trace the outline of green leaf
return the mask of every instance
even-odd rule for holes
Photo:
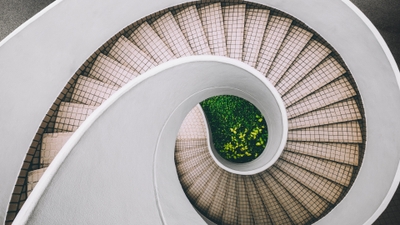
[[[208,122],[210,126],[213,139],[214,146],[221,156],[234,162],[242,162],[249,161],[259,156],[263,149],[268,137],[268,132],[266,127],[265,119],[255,106],[248,102],[238,97],[225,95],[223,96],[217,96],[207,99],[199,104],[202,106]]]

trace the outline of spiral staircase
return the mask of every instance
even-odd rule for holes
[[[190,202],[204,217],[216,224],[312,224],[325,216],[346,196],[358,174],[365,150],[367,130],[362,99],[351,73],[337,52],[319,35],[303,23],[289,15],[275,9],[248,2],[219,2],[203,3],[195,2],[172,7],[150,15],[125,28],[99,48],[78,70],[61,93],[46,117],[32,144],[10,202],[6,224],[10,225],[41,177],[62,147],[85,120],[105,101],[123,86],[149,70],[174,59],[197,55],[211,55],[227,57],[244,62],[258,71],[273,85],[281,96],[286,108],[289,128],[287,142],[281,156],[274,165],[262,172],[252,175],[242,175],[231,173],[218,166],[210,155],[207,125],[200,106],[196,106],[186,117],[177,136],[175,156],[176,169],[183,189]]]

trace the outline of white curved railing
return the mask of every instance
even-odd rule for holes
[[[85,221],[86,213],[81,216],[75,214],[72,219],[69,214],[64,213],[70,209],[86,212],[87,208],[94,212],[102,211],[111,207],[103,204],[95,204],[98,200],[117,202],[119,207],[114,204],[112,222],[118,224],[136,222],[140,221],[153,224],[157,223],[155,206],[157,206],[160,219],[166,224],[205,223],[191,206],[182,190],[176,172],[174,159],[175,141],[180,126],[189,111],[202,100],[215,95],[227,94],[238,95],[255,103],[263,114],[269,112],[269,104],[275,99],[267,100],[271,97],[269,84],[263,76],[255,72],[253,68],[239,61],[223,57],[211,56],[193,56],[167,62],[149,71],[128,83],[106,101],[82,124],[65,145],[48,168],[24,205],[14,222],[16,224],[53,224],[59,221],[68,221],[75,224]],[[106,165],[121,164],[125,168],[122,176],[117,168],[107,166],[107,174],[97,174],[99,162]],[[123,208],[130,202],[141,202],[130,209],[139,212],[145,204],[149,206],[142,213],[125,214]],[[91,223],[103,223],[111,218],[109,214],[98,214],[95,219],[90,219]],[[274,121],[270,121],[271,131],[280,131],[287,135],[287,120],[277,121],[275,123],[282,123],[286,130],[279,127],[274,130]],[[119,185],[106,177],[115,177],[116,173],[119,180],[130,179],[135,183],[128,185],[122,180]],[[107,189],[107,196],[98,196],[96,200],[88,197],[88,193],[98,194],[102,188]],[[282,150],[285,144],[279,135],[277,143],[269,145]],[[75,180],[78,176],[87,178],[79,180],[78,187]],[[135,169],[129,170],[129,164],[137,164]],[[135,196],[125,196],[131,189]],[[115,154],[103,154],[111,149]],[[99,155],[93,162],[93,155]],[[76,204],[83,198],[82,204]],[[80,190],[74,190],[75,185]],[[133,142],[128,143],[126,138]],[[105,143],[99,141],[106,139]],[[64,203],[55,207],[60,202]],[[127,161],[121,158],[132,160]]]
[[[125,1],[118,4],[111,0],[101,1],[88,1],[64,0],[56,3],[44,13],[29,22],[29,25],[5,39],[0,45],[0,65],[4,80],[0,84],[0,95],[5,97],[1,99],[0,110],[2,115],[0,119],[2,126],[0,147],[3,157],[0,158],[0,176],[3,182],[0,188],[0,220],[4,221],[9,201],[27,150],[43,117],[73,73],[99,46],[124,27],[145,16],[164,8],[186,2],[182,0],[159,1],[137,7],[137,1]],[[325,217],[319,221],[320,224],[329,223],[342,224],[347,223],[356,224],[371,223],[387,205],[397,186],[399,177],[398,164],[400,157],[397,153],[399,141],[396,135],[400,127],[400,121],[394,120],[400,113],[399,73],[392,57],[382,39],[365,17],[360,16],[360,12],[354,12],[348,1],[321,1],[315,0],[299,1],[258,0],[255,2],[276,8],[296,17],[318,32],[324,38],[339,52],[351,71],[357,83],[364,104],[367,123],[367,145],[362,168],[351,190],[341,203]]]
[[[253,104],[259,109],[263,109],[263,115],[268,125],[269,134],[268,138],[268,142],[262,154],[256,159],[250,162],[244,163],[233,163],[220,156],[215,149],[212,143],[212,136],[209,128],[206,129],[208,142],[208,148],[211,156],[217,165],[223,169],[231,173],[243,175],[252,175],[264,171],[273,165],[281,155],[286,144],[288,132],[288,122],[285,105],[278,92],[272,84],[259,72],[253,68],[237,60],[236,63],[247,70],[248,72],[253,74],[263,82],[267,91],[264,98],[256,98],[255,96],[249,95],[238,90],[229,90],[234,94],[245,99]],[[205,58],[214,58],[208,56]]]

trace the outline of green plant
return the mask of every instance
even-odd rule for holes
[[[207,99],[200,103],[204,111],[210,126],[212,135],[213,143],[215,148],[223,158],[233,162],[248,162],[258,157],[265,148],[268,137],[268,132],[265,120],[260,111],[253,105],[244,99],[235,96],[225,95],[217,96]]]

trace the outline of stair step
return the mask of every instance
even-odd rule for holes
[[[139,74],[130,68],[121,64],[113,59],[104,55],[100,53],[97,58],[89,73],[88,77],[92,78],[97,79],[105,83],[116,86],[123,86],[131,80],[135,78]]]
[[[289,152],[283,152],[281,157],[285,160],[296,165],[314,173],[340,184],[346,186],[350,185],[351,176],[352,178],[353,167],[345,164],[342,164],[331,161],[316,158],[300,154],[293,153]]]
[[[206,165],[201,165],[202,167],[201,171],[195,175],[198,177],[193,177],[193,179],[182,182],[183,181],[181,178],[181,183],[183,187],[186,191],[187,196],[189,196],[192,202],[195,202],[201,195],[204,191],[205,186],[208,180],[210,180],[214,171],[216,168],[212,166],[212,163],[203,163]]]
[[[228,174],[229,176],[227,186],[225,194],[225,199],[224,209],[222,217],[222,219],[225,223],[223,224],[236,224],[238,220],[237,219],[237,210],[238,212],[237,203],[236,184],[238,176],[235,174],[230,173]]]
[[[280,48],[267,74],[267,77],[272,84],[276,85],[277,83],[293,62],[298,56],[303,49],[312,37],[312,33],[309,32],[297,26],[293,26],[289,31]]]
[[[205,150],[207,149],[203,147],[203,149],[199,150],[197,155],[193,155],[193,157],[188,157],[188,159],[184,161],[183,161],[176,165],[179,172],[180,171],[180,176],[186,176],[186,174],[197,167],[201,165],[201,163],[207,162],[210,160],[207,158],[210,158],[208,154],[208,151]],[[181,152],[185,152],[185,149],[188,147],[185,147]],[[181,161],[180,158],[179,161]]]
[[[211,166],[212,170],[213,171],[209,172],[210,176],[204,183],[196,183],[197,185],[196,186],[192,185],[188,190],[189,191],[194,189],[195,187],[200,193],[201,191],[200,195],[196,200],[196,204],[203,212],[207,212],[209,207],[211,204],[213,200],[214,194],[216,191],[219,183],[219,179],[222,173],[222,172],[219,167],[214,164],[214,166]]]
[[[237,224],[253,224],[252,213],[250,206],[249,200],[246,192],[247,192],[245,185],[244,178],[244,176],[238,176],[237,183],[236,182],[237,193],[236,191],[237,197],[237,204],[238,212],[237,210],[238,218]]]
[[[180,174],[181,178],[180,178],[182,186],[186,188],[189,188],[196,184],[197,181],[204,181],[202,177],[209,169],[214,168],[214,164],[215,164],[211,157],[208,156],[210,155],[205,154],[204,155],[200,155],[197,160],[192,161],[192,163],[187,165],[183,168],[181,168],[181,164],[177,165],[177,168],[179,172],[180,170],[182,174]]]
[[[291,220],[282,207],[278,202],[264,182],[262,178],[264,176],[261,174],[253,176],[252,177],[253,181],[255,185],[258,190],[260,197],[272,222],[272,224],[292,224]],[[266,173],[265,171],[261,173]]]
[[[245,183],[245,190],[249,200],[251,212],[250,216],[253,218],[254,224],[271,224],[271,221],[260,197],[260,193],[258,189],[255,185],[253,181],[251,176],[243,176],[243,179]]]
[[[133,43],[123,36],[121,36],[111,49],[108,55],[112,57],[122,64],[132,69],[139,74],[143,74],[143,73],[157,65],[153,58],[143,51]]]
[[[302,80],[297,83],[292,89],[285,93],[282,98],[287,108],[294,103],[322,87],[331,82],[335,79],[342,75],[347,71],[343,68],[333,57],[329,56],[314,69]]]
[[[267,182],[267,183],[270,189],[280,204],[284,209],[294,223],[295,224],[304,224],[312,219],[312,215],[293,197],[291,196],[289,192],[276,181],[271,175],[267,173],[263,173],[262,175],[264,180],[269,182]]]
[[[153,23],[151,25],[154,30],[158,35],[161,39],[168,47],[177,58],[186,56],[195,55],[191,48],[189,44],[179,27],[176,21],[171,12],[168,12]]]
[[[244,29],[246,9],[246,4],[237,4],[235,5],[230,5],[222,7],[223,17],[224,28],[226,40],[227,50],[227,56],[238,60],[242,60],[243,48]]]
[[[199,156],[199,155],[208,153],[207,141],[208,140],[205,139],[201,140],[188,140],[176,141],[175,148],[175,158],[176,164],[180,164],[186,161]]]
[[[72,132],[76,130],[84,121],[97,107],[98,106],[91,106],[82,104],[65,102],[61,102],[57,115],[55,125],[55,132]]]
[[[176,167],[179,171],[180,173],[179,174],[182,178],[182,180],[192,179],[192,178],[188,176],[194,176],[199,174],[189,173],[189,172],[197,167],[201,166],[202,163],[208,163],[209,161],[210,160],[206,159],[210,157],[207,151],[201,150],[198,154],[187,157],[185,161],[182,160],[182,158],[178,158],[176,162]]]
[[[48,167],[49,165],[64,145],[69,139],[72,136],[73,132],[64,132],[62,133],[47,133],[43,134],[42,140],[41,147],[40,161],[41,167]]]
[[[141,50],[147,53],[154,59],[157,64],[163,63],[175,58],[174,54],[172,52],[168,47],[151,27],[147,22],[144,22],[133,32],[129,38],[129,40],[136,44]]]
[[[103,82],[84,76],[80,76],[77,81],[72,95],[71,102],[84,104],[89,105],[97,106],[101,104],[111,96],[120,87],[107,84]]]
[[[266,76],[279,50],[282,43],[286,36],[292,22],[292,20],[288,18],[277,16],[271,16],[269,20],[265,31],[264,36],[258,57],[256,69],[262,73]]]
[[[189,43],[191,47],[195,54],[200,55],[210,55],[211,51],[204,31],[202,25],[196,6],[191,6],[179,12],[174,16],[180,28],[186,39]]]
[[[196,105],[188,114],[185,118],[181,125],[177,136],[177,140],[190,139],[202,139],[207,138],[207,125],[203,115],[201,106],[200,105]]]
[[[28,174],[27,189],[27,195],[29,196],[32,191],[46,170],[48,168],[43,168],[35,170],[29,172]]]
[[[287,115],[289,119],[293,118],[306,113],[335,103],[352,97],[356,95],[355,91],[352,87],[349,81],[345,77],[341,77],[336,80],[304,98],[287,108]]]
[[[246,20],[244,32],[243,53],[243,62],[253,67],[256,67],[258,56],[261,46],[263,39],[264,33],[266,29],[270,11],[265,9],[255,9],[251,8],[246,10]]]
[[[278,160],[274,165],[275,166],[290,176],[294,179],[302,184],[320,196],[328,201],[332,204],[336,203],[336,202],[343,190],[343,186],[342,186],[314,173],[312,173],[300,167],[287,162],[282,160]]]
[[[289,130],[288,135],[288,140],[297,141],[307,141],[324,142],[347,143],[362,143],[362,137],[360,125],[357,121],[349,121],[351,122],[324,125],[316,127],[305,128],[294,130]]]
[[[281,95],[283,95],[304,77],[313,69],[325,58],[331,53],[331,50],[322,44],[315,40],[311,40],[290,67],[285,73],[278,83],[277,82],[276,88]]]
[[[224,32],[223,18],[222,13],[221,3],[216,3],[201,7],[198,10],[203,29],[207,38],[212,55],[227,56],[226,40]]]
[[[288,141],[285,146],[285,150],[306,155],[337,162],[357,166],[359,158],[358,151],[359,153],[359,144],[354,144],[332,143],[307,142],[306,142]]]
[[[226,190],[230,188],[228,184],[229,173],[223,170],[220,170],[221,176],[220,174],[218,186],[215,192],[215,194],[209,206],[207,215],[208,215],[210,219],[220,224],[222,223],[222,218],[224,210],[224,205],[226,200],[225,197]]]
[[[269,171],[274,178],[297,200],[315,217],[319,217],[329,206],[329,203],[320,197],[312,191],[301,184],[289,176],[274,167],[272,167]]]
[[[302,115],[289,120],[289,130],[316,126],[337,123],[358,120],[362,118],[355,100],[351,98],[344,101],[339,102]]]

